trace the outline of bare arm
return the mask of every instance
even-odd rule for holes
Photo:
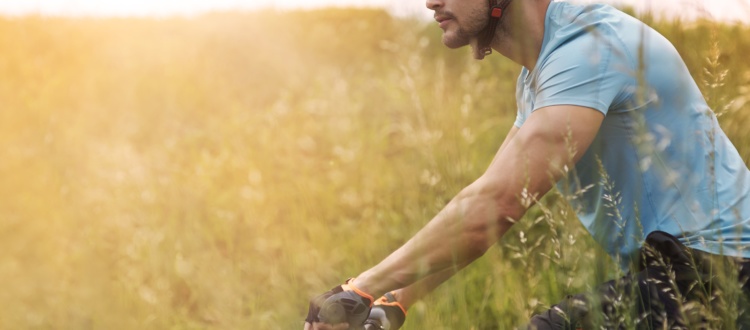
[[[498,150],[498,151],[493,158],[492,162],[490,164],[490,168],[497,162],[498,162],[501,154],[508,144],[510,144],[513,139],[517,134],[518,130],[519,131],[519,127],[513,126],[512,126],[506,137]]]
[[[402,306],[407,309],[428,294],[463,268],[469,264],[465,263],[463,264],[454,266],[434,274],[428,276],[407,287],[396,290],[393,293]],[[497,162],[501,153],[517,133],[519,128],[515,126],[512,126],[491,163],[492,164]]]
[[[457,265],[465,265],[472,262],[484,254],[526,211],[530,205],[519,201],[519,197],[525,188],[529,194],[540,196],[547,192],[562,175],[560,169],[565,165],[572,166],[583,154],[595,137],[604,117],[601,113],[589,108],[574,106],[553,106],[534,111],[521,129],[517,129],[512,139],[506,140],[490,166],[482,176],[463,190],[421,230],[405,244],[380,263],[356,278],[354,285],[375,296],[399,288],[404,288],[429,275],[444,272],[443,276]],[[578,151],[571,159],[569,143],[575,144]]]

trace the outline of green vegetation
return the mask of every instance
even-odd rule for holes
[[[0,19],[0,242],[0,329],[300,329],[309,298],[374,264],[405,241],[461,189],[485,169],[515,117],[514,87],[519,67],[497,55],[476,63],[466,50],[445,50],[437,26],[367,10],[325,10],[312,12],[213,14],[191,19],[66,19],[33,17]],[[549,195],[543,207],[536,207],[500,244],[481,259],[411,310],[406,329],[507,329],[569,294],[583,291],[615,274],[615,264],[599,249],[560,199]],[[750,61],[750,28],[707,22],[690,23],[661,21],[653,23],[681,52],[746,162],[750,162]]]

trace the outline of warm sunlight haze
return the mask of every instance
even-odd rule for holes
[[[145,16],[192,15],[209,11],[243,10],[263,8],[288,9],[294,8],[345,7],[371,7],[386,8],[393,13],[400,15],[415,16],[429,18],[431,14],[424,6],[424,1],[382,0],[290,0],[286,1],[272,0],[175,0],[155,1],[143,0],[123,1],[101,0],[4,0],[0,2],[0,13],[8,15],[30,14],[86,16],[91,15],[102,16],[128,16],[132,15]],[[588,3],[608,3],[618,5],[623,4],[634,7],[641,11],[653,11],[658,16],[693,18],[698,17],[706,17],[716,19],[747,22],[750,15],[750,6],[744,0],[718,0],[714,1],[702,0],[600,0],[575,0],[571,2]]]
[[[420,0],[0,0],[0,303],[0,329],[128,329],[148,330],[301,329],[312,298],[373,266],[403,244],[487,170],[519,115],[516,91],[521,66],[496,52],[477,62],[470,47],[448,49],[443,31]],[[708,153],[692,157],[710,164],[693,174],[706,180],[699,192],[720,195],[743,207],[747,203],[731,190],[718,190],[711,178],[730,169],[715,159],[726,153],[750,165],[750,0],[632,0],[621,12],[611,8],[553,5],[577,11],[616,12],[622,22],[645,22],[665,38],[629,38],[628,66],[596,51],[625,41],[587,32],[592,48],[574,48],[574,56],[554,57],[574,68],[611,68],[612,77],[630,76],[620,87],[624,98],[610,123],[623,129],[606,136],[639,143],[627,152],[611,153],[640,162],[622,171],[641,184],[641,167],[662,171],[664,181],[654,181],[646,188],[683,187],[686,180],[673,171],[661,156],[665,149],[694,150],[699,143]],[[639,204],[625,204],[600,163],[598,184],[542,195],[524,189],[509,193],[485,193],[505,184],[481,184],[483,192],[464,194],[461,200],[492,200],[485,195],[514,197],[531,208],[489,251],[421,301],[414,302],[401,330],[442,329],[514,329],[567,295],[589,290],[621,273],[620,256],[610,256],[577,218],[572,201],[591,192],[614,214],[633,210],[634,222],[605,222],[605,226],[639,225]],[[668,77],[668,97],[701,105],[690,115],[699,123],[719,123],[721,131],[700,128],[672,129],[647,123],[639,109],[663,104],[644,77]],[[687,329],[730,329],[737,315],[728,307],[741,289],[724,286],[706,297],[719,308],[690,303],[679,307],[686,315],[712,323]],[[506,147],[519,153],[551,149],[546,141],[556,142],[557,161],[580,155],[580,145],[562,133],[563,123],[527,127],[559,127],[556,134],[527,134],[513,141],[535,141],[534,148]],[[419,250],[407,260],[418,274],[430,267],[424,256],[456,247],[451,237],[471,239],[477,235],[465,231]],[[632,295],[626,293],[619,308],[625,329],[636,329],[640,316],[630,312]],[[499,232],[494,222],[457,223],[437,228]],[[524,179],[519,168],[531,158],[505,158],[501,152],[495,164],[514,164],[516,183]],[[544,180],[557,172],[578,179],[578,170],[553,160]],[[444,213],[493,213],[505,203],[483,207],[457,207]],[[691,211],[724,203],[686,199],[678,207]],[[656,61],[641,55],[652,49],[668,49],[672,59]],[[661,39],[667,39],[674,48],[637,47]],[[507,45],[534,45],[535,38],[521,38]],[[507,24],[510,32],[528,22],[520,19]],[[581,84],[607,85],[602,80],[583,78]],[[656,111],[663,123],[679,117]],[[704,139],[692,144],[677,139],[686,136]],[[442,260],[453,270],[466,265]],[[483,179],[508,175],[501,169]],[[639,24],[627,31],[652,31]],[[585,122],[568,120],[568,129]],[[591,110],[586,118],[602,118]],[[613,145],[599,140],[597,148]],[[619,132],[634,132],[632,140]]]

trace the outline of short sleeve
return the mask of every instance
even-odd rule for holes
[[[525,121],[525,117],[519,112],[518,111],[514,124],[515,127],[520,128],[523,124]]]
[[[529,111],[524,110],[528,108],[525,106],[524,87],[524,76],[529,73],[524,69],[519,76],[517,80],[515,98],[516,96],[517,113],[516,118],[514,124],[515,127],[520,128],[526,120]]]
[[[631,74],[633,65],[629,64],[629,58],[624,52],[624,46],[616,50],[616,45],[621,45],[616,38],[608,38],[604,33],[584,33],[567,41],[544,59],[536,73],[534,83],[536,92],[533,111],[545,107],[557,105],[574,105],[592,108],[601,112],[606,115],[613,104],[622,98],[628,87],[633,85],[635,79]]]

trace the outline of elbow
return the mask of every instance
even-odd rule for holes
[[[526,211],[516,194],[510,193],[500,185],[495,184],[485,178],[481,178],[461,192],[456,198],[464,221],[462,233],[467,242],[472,255],[476,255],[477,258],[484,254],[487,250],[499,240]]]
[[[515,185],[509,182],[504,182],[499,178],[485,174],[469,186],[469,189],[473,190],[475,195],[478,195],[483,202],[493,209],[494,220],[498,226],[504,227],[508,227],[523,216],[528,208],[523,201],[523,190],[517,191],[511,187]]]

